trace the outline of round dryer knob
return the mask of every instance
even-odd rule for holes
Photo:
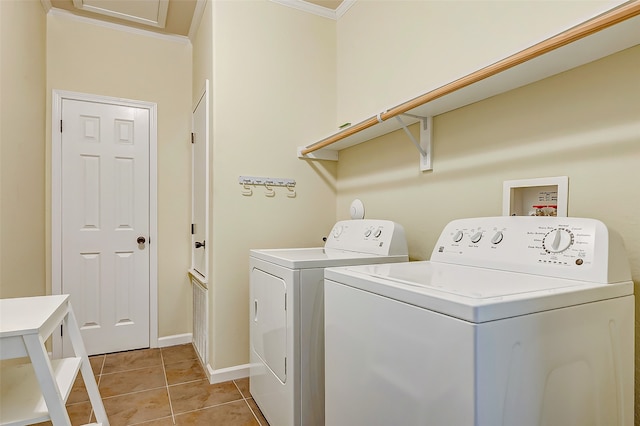
[[[342,233],[343,232],[343,228],[341,225],[337,225],[333,230],[333,234],[334,238],[338,238]]]
[[[456,242],[456,243],[461,241],[464,235],[462,231],[458,231],[454,234],[453,239],[453,241]]]
[[[472,243],[477,243],[481,240],[483,235],[481,231],[477,231],[472,237],[471,235],[471,239]]]
[[[549,253],[558,253],[562,252],[566,250],[573,244],[574,240],[572,232],[564,228],[558,228],[553,230],[546,234],[543,240],[543,248]]]
[[[497,231],[491,240],[492,243],[495,244],[499,244],[503,239],[503,234],[501,231]]]

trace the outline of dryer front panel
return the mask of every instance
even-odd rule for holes
[[[286,308],[287,284],[284,279],[257,268],[251,268],[252,299],[250,308],[251,312],[250,318],[252,331],[251,336],[251,342],[253,349],[263,362],[282,383],[286,383],[287,316]]]

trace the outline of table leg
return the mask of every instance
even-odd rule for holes
[[[51,420],[54,426],[70,426],[71,422],[66,409],[65,404],[57,383],[55,379],[53,369],[46,350],[42,337],[36,334],[32,334],[23,336],[23,340],[28,353],[37,378],[40,385],[42,394],[47,406]]]
[[[70,304],[68,314],[65,320],[66,329],[68,333],[75,355],[82,359],[81,366],[81,372],[87,392],[91,402],[96,418],[97,422],[102,424],[102,426],[109,426],[109,422],[104,407],[86,351],[73,311]]]

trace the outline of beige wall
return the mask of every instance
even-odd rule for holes
[[[210,329],[211,347],[210,365],[215,369],[234,366],[248,362],[249,347],[248,304],[249,285],[248,262],[250,248],[319,246],[335,220],[335,163],[309,164],[296,158],[296,148],[309,142],[333,125],[335,118],[335,21],[302,12],[265,0],[253,1],[215,1],[212,6],[213,49],[212,204],[212,245],[210,266],[212,310]],[[289,178],[296,179],[297,198],[287,198],[285,188],[276,188],[276,197],[266,198],[264,188],[256,188],[252,197],[243,196],[237,179],[240,175]],[[200,88],[203,83],[194,81],[194,88]]]
[[[159,337],[190,332],[191,292],[186,272],[190,265],[189,252],[190,196],[191,68],[192,55],[191,44],[187,41],[152,37],[91,24],[63,16],[48,14],[47,19],[47,106],[53,89],[72,91],[153,102],[158,104],[158,140],[157,144],[158,162],[158,295]],[[47,165],[52,153],[47,150]],[[47,169],[47,180],[51,172]],[[48,105],[47,116],[51,113]]]
[[[2,0],[0,6],[0,298],[45,295],[45,100],[45,13],[39,1]]]
[[[475,71],[569,28],[619,4],[622,0],[596,1],[418,1],[410,0],[366,1],[356,2],[337,23],[338,48],[337,52],[338,88],[337,125],[347,122],[355,123]]]
[[[640,67],[640,45],[562,74],[437,117],[434,121],[433,172],[419,172],[417,152],[406,136],[399,131],[340,152],[338,171],[338,218],[355,197],[362,199],[369,217],[392,219],[404,225],[409,239],[410,257],[414,260],[428,259],[441,229],[450,220],[462,217],[501,215],[503,180],[557,176],[569,176],[569,216],[597,218],[622,235],[630,258],[634,282],[640,283],[640,167],[640,88],[637,71]],[[636,321],[636,379],[638,377],[640,324]],[[636,419],[640,415],[636,401]]]

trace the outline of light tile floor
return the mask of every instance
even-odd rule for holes
[[[147,349],[95,356],[89,358],[111,426],[137,425],[154,426],[184,425],[231,426],[269,426],[249,393],[249,378],[210,385],[203,369],[191,344],[158,349]],[[79,375],[67,402],[67,407],[73,426],[85,424],[95,420],[82,379]],[[50,421],[38,425],[51,425]]]

